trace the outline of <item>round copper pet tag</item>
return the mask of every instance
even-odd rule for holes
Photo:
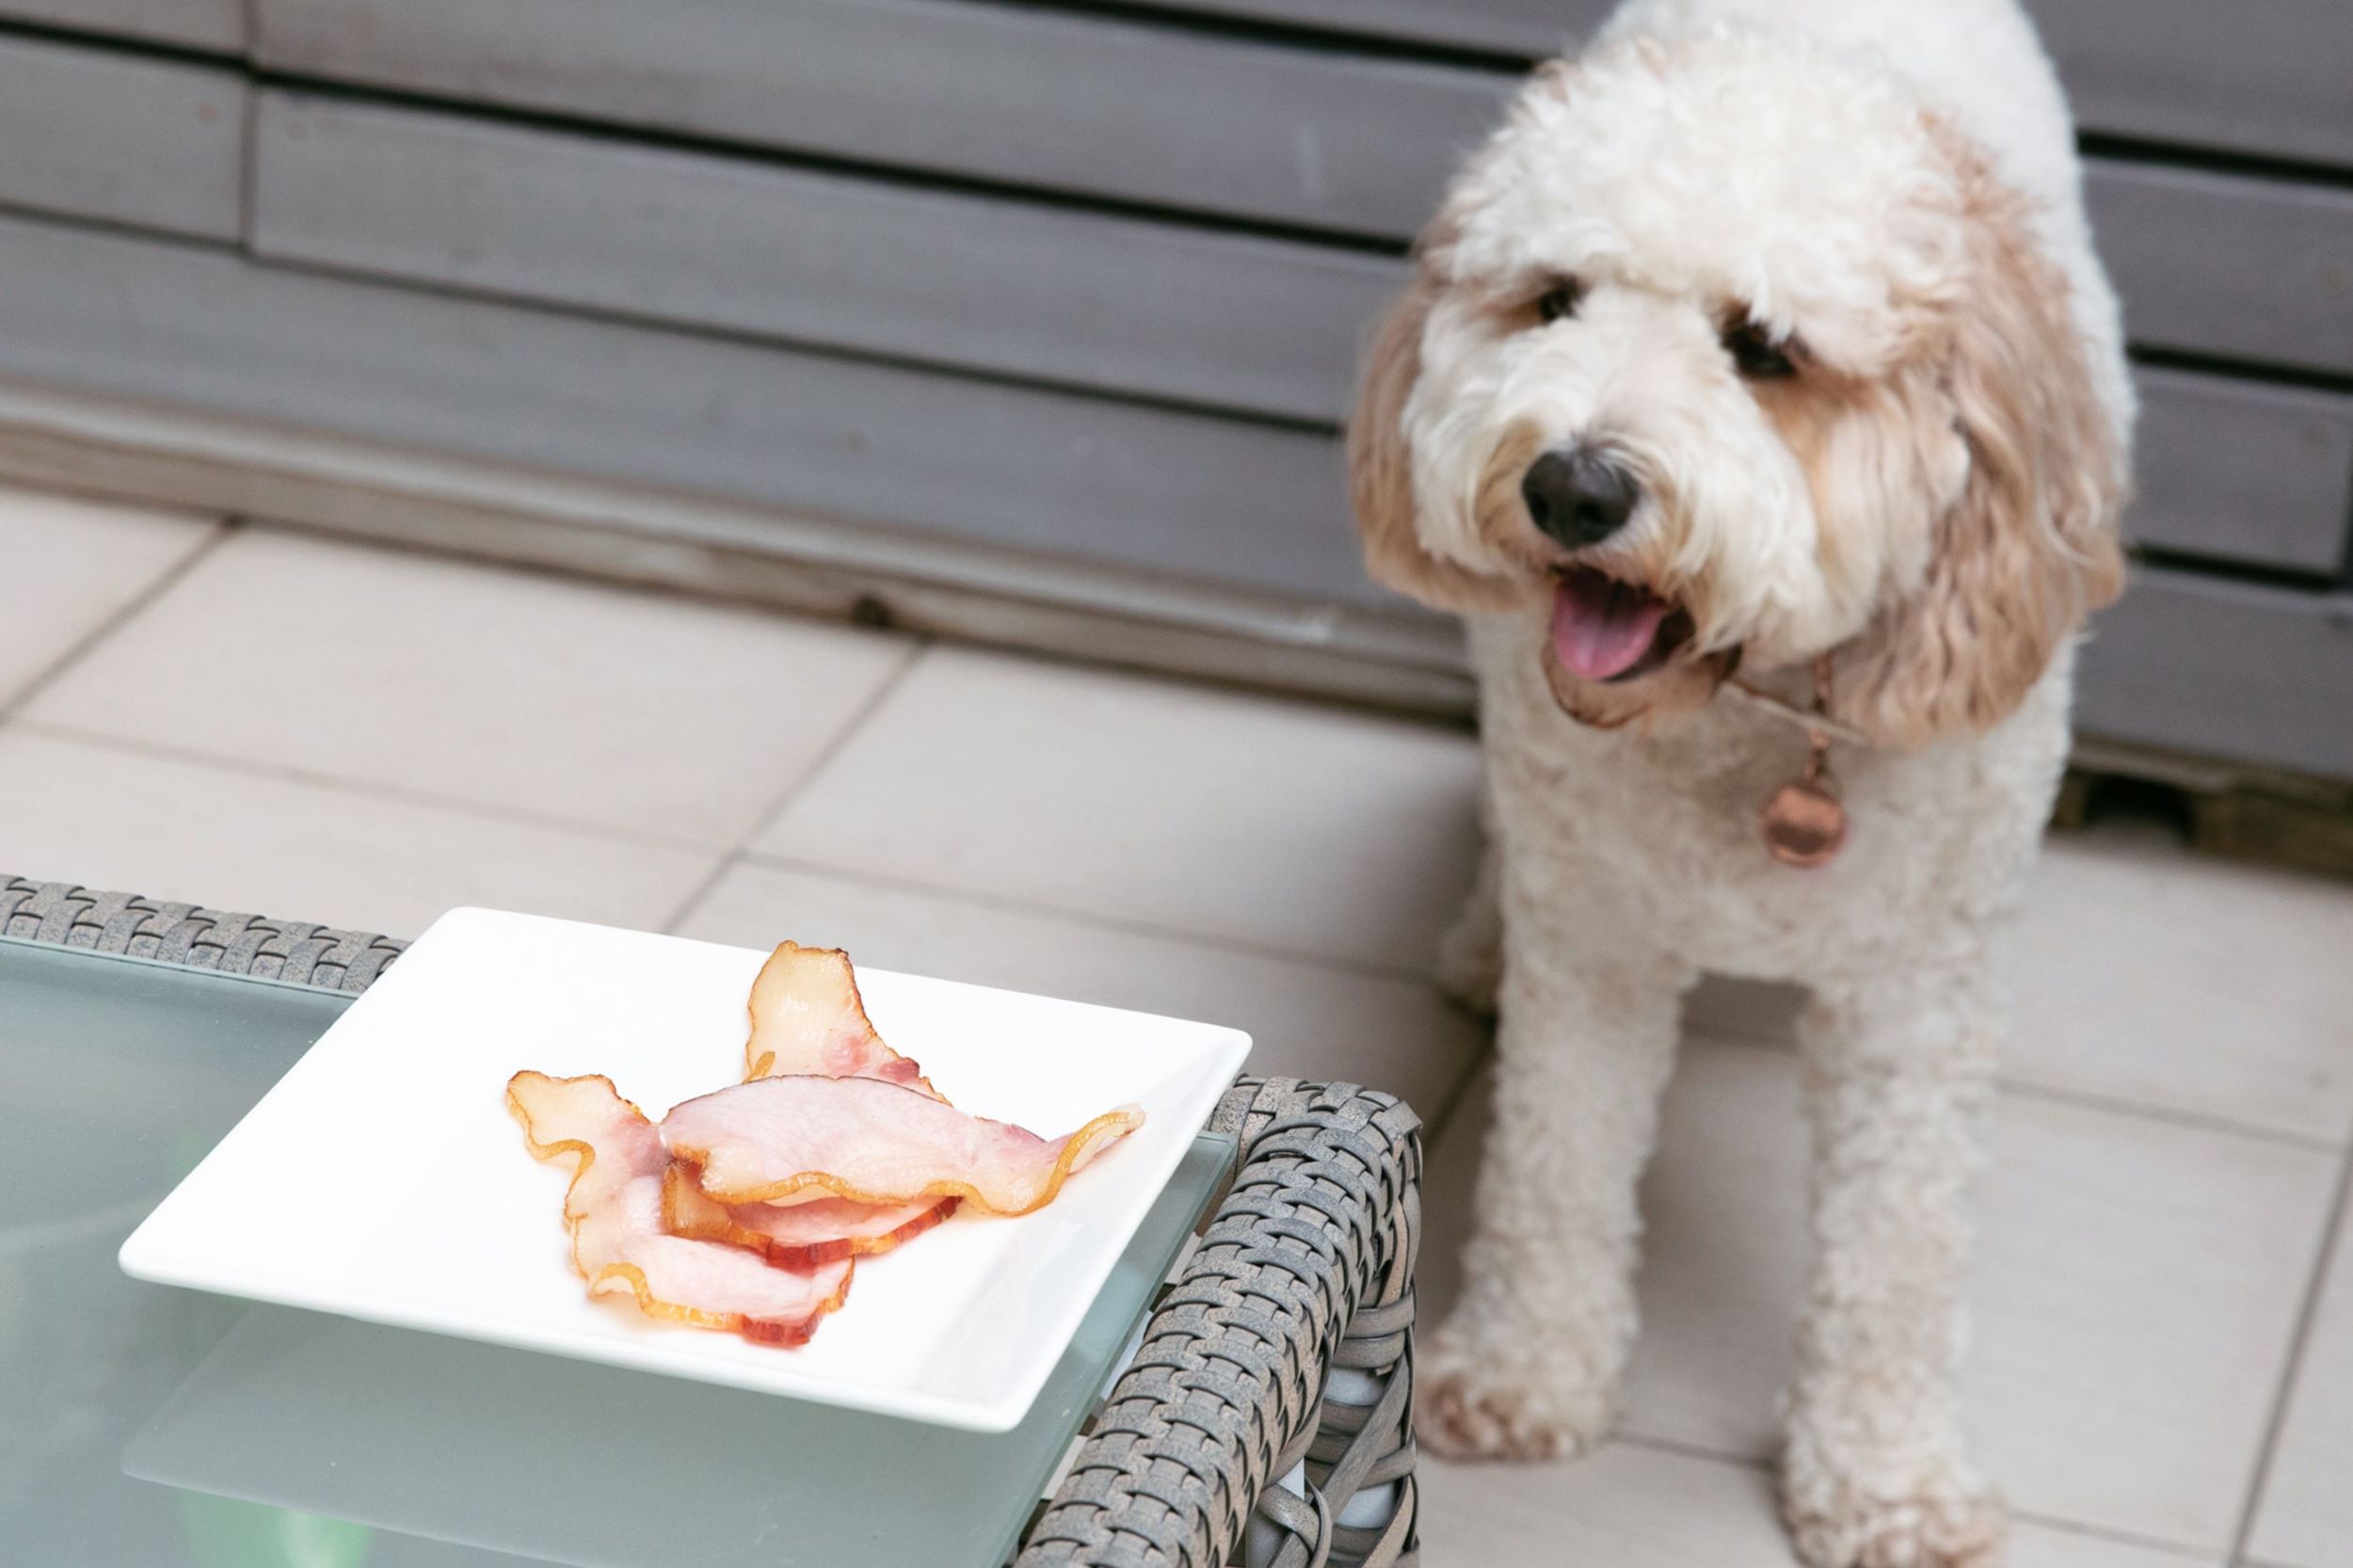
[[[1821,730],[1809,731],[1811,753],[1801,778],[1782,787],[1766,808],[1762,818],[1764,837],[1769,852],[1781,863],[1799,868],[1820,867],[1837,855],[1847,836],[1847,811],[1832,789],[1827,765],[1829,739]]]
[[[1811,780],[1800,780],[1785,785],[1767,807],[1763,819],[1764,837],[1771,856],[1785,865],[1801,868],[1819,867],[1833,858],[1845,842],[1848,814],[1836,797]]]

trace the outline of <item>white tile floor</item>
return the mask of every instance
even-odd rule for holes
[[[1484,1035],[1427,985],[1427,953],[1470,872],[1476,758],[1459,734],[1314,706],[1120,676],[177,517],[0,493],[0,869],[408,934],[454,903],[503,904],[748,943],[813,933],[879,963],[1228,1021],[1257,1032],[1262,1067],[1392,1087],[1435,1118],[1476,1076]],[[2142,833],[2105,832],[2056,841],[2037,879],[2018,974],[2023,1017],[1984,1190],[1971,1395],[1982,1449],[2024,1515],[2010,1560],[2021,1568],[2353,1565],[2353,1240],[2337,1243],[2353,1128],[2353,887],[2196,859]],[[1647,1321],[1625,1437],[1583,1464],[1546,1470],[1428,1466],[1431,1562],[1736,1568],[1785,1562],[1764,1469],[1802,1260],[1802,1150],[1780,998],[1721,988],[1701,997],[1648,1191]],[[1478,1083],[1433,1145],[1428,1298],[1449,1297],[1484,1103]]]

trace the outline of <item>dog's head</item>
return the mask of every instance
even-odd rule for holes
[[[1351,428],[1352,487],[1374,576],[1437,607],[1465,611],[1550,605],[1549,635],[1530,637],[1564,708],[1597,725],[1672,712],[1702,703],[1737,663],[1773,668],[1839,650],[1838,716],[1888,744],[1909,744],[1993,724],[2020,701],[2084,615],[2121,586],[2121,455],[2070,311],[2068,285],[1985,154],[1892,87],[1785,40],[1735,31],[1666,43],[1632,39],[1538,72],[1496,136],[1463,169],[1417,248],[1417,274],[1380,333]]]

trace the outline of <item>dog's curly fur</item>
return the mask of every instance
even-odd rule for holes
[[[1815,999],[1801,1031],[1814,1137],[1816,1267],[1788,1415],[1784,1504],[1801,1552],[1815,1566],[1984,1564],[1999,1554],[2002,1509],[1962,1449],[1955,1384],[1969,1182],[2000,1012],[1988,957],[2038,842],[2066,755],[2073,635],[2122,582],[2117,530],[2133,409],[2115,299],[2091,248],[2065,104],[2030,24],[2010,0],[1630,0],[1585,54],[1541,69],[1455,183],[1417,248],[1417,274],[1381,331],[1351,429],[1353,491],[1375,576],[1468,620],[1480,677],[1494,858],[1445,960],[1449,976],[1499,1006],[1498,1087],[1460,1306],[1426,1347],[1420,1432],[1449,1453],[1538,1458],[1585,1449],[1608,1429],[1635,1322],[1636,1191],[1677,1038],[1679,996],[1702,968],[1803,982]],[[1757,812],[1806,755],[1801,732],[1719,690],[1733,669],[1801,703],[1827,655],[1833,715],[1865,741],[1833,748],[1852,840],[1828,868],[1800,872],[1768,857]],[[1686,635],[1624,680],[1580,679],[1554,649],[1555,576],[1595,569],[1673,605]],[[1541,453],[1600,450],[1640,486],[1631,520],[1597,543],[1567,549],[1537,529],[1521,481]],[[1756,379],[1727,345],[1730,331],[1779,347],[1795,371]]]

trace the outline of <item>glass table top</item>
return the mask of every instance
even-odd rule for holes
[[[9,1560],[107,1568],[471,1568],[545,1563],[645,1568],[676,1563],[984,1568],[1003,1561],[1234,1157],[1231,1140],[1204,1135],[1154,1208],[1022,1426],[1004,1435],[964,1432],[136,1282],[119,1272],[114,1255],[131,1229],[350,1003],[343,995],[0,939],[0,1075],[18,1114],[0,1148],[0,1538]]]

